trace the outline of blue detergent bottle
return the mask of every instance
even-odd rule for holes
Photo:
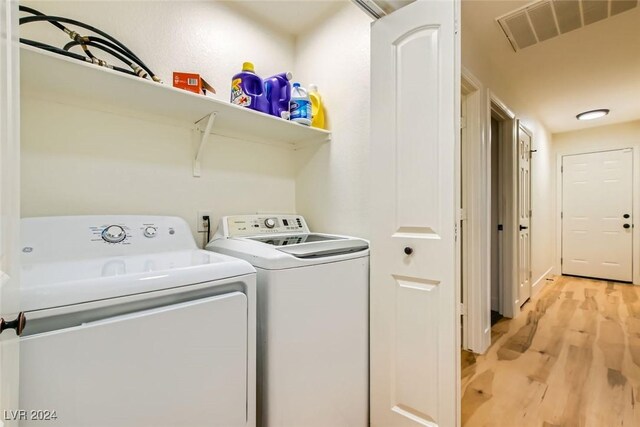
[[[265,113],[269,114],[269,103],[266,96],[262,79],[255,74],[253,62],[244,62],[242,72],[233,76],[231,91],[231,103]]]
[[[310,99],[306,90],[297,82],[293,84],[293,88],[291,93],[290,114],[290,120],[307,126],[311,125],[312,112]]]
[[[270,109],[270,114],[285,119],[289,119],[291,95],[291,85],[289,82],[293,75],[289,72],[284,72],[275,75],[264,80],[264,85]]]

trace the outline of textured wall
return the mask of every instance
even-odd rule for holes
[[[59,15],[79,20],[95,26],[117,38],[131,49],[170,86],[173,71],[198,72],[218,90],[218,98],[228,100],[231,77],[240,70],[243,61],[253,61],[258,74],[266,77],[280,71],[293,69],[295,39],[283,32],[278,32],[271,27],[243,15],[232,2],[198,1],[24,1],[20,3],[52,15]],[[59,30],[45,23],[32,23],[21,26],[21,36],[43,41],[48,41],[57,46],[65,45],[70,39]],[[75,52],[82,51],[76,47]]]
[[[296,181],[296,205],[299,212],[305,215],[315,230],[367,237],[369,233],[369,211],[374,207],[369,204],[370,185],[369,155],[370,29],[371,20],[353,4],[345,4],[340,11],[326,20],[321,26],[297,38],[295,74],[305,85],[316,83],[326,105],[330,129],[333,133],[332,143],[298,152],[299,171]]]
[[[22,216],[115,213],[178,215],[186,219],[195,231],[197,210],[211,210],[216,221],[219,216],[260,211],[295,212],[295,184],[296,164],[293,152],[248,142],[212,137],[204,152],[201,178],[192,177],[193,142],[190,130],[156,120],[145,120],[42,99],[26,98],[22,106]],[[46,13],[74,18],[94,25],[115,36],[127,45],[170,85],[172,70],[200,72],[218,89],[218,98],[228,100],[231,76],[240,69],[243,61],[250,60],[255,62],[257,72],[264,76],[294,67],[295,39],[249,19],[223,2],[62,2],[23,2]],[[62,45],[68,41],[60,31],[45,23],[35,23],[23,28],[22,36]]]

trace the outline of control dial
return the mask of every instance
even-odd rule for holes
[[[149,226],[145,228],[143,232],[144,236],[148,238],[152,238],[156,236],[157,234],[157,228],[152,226]]]
[[[264,225],[268,228],[274,228],[276,224],[276,221],[272,218],[268,218],[264,221]]]
[[[126,233],[122,226],[116,225],[111,225],[107,227],[102,231],[102,237],[106,242],[113,243],[117,243],[122,242],[126,237]]]

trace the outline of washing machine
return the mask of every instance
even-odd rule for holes
[[[198,249],[187,223],[178,217],[112,215],[33,218],[22,219],[21,228],[21,305],[26,317],[26,325],[20,339],[20,403],[23,410],[47,411],[47,426],[82,427],[205,427],[255,427],[255,291],[255,269],[245,261]],[[42,420],[24,420],[20,425],[42,425]]]
[[[301,215],[245,215],[222,217],[216,233],[206,249],[246,260],[257,269],[258,383],[258,424],[264,427],[363,427],[368,425],[368,355],[369,243],[364,239],[311,232]]]

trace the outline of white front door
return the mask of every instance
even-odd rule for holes
[[[19,190],[20,143],[19,136],[19,54],[17,21],[18,17],[18,1],[0,0],[0,317],[6,321],[12,321],[16,319],[19,309],[17,296],[19,267]],[[16,425],[6,413],[19,410],[18,395],[19,361],[19,341],[13,330],[6,330],[0,336],[0,425]]]
[[[518,295],[519,305],[523,305],[531,296],[531,248],[530,233],[531,195],[530,191],[531,185],[530,161],[531,153],[531,135],[524,129],[520,126],[518,130],[518,206],[519,230],[518,239],[519,243],[518,252],[518,275],[519,293]]]
[[[371,376],[371,425],[385,427],[408,426],[432,426],[453,427],[458,425],[460,328],[456,271],[456,197],[460,102],[459,35],[456,28],[459,22],[459,3],[455,1],[417,1],[375,22],[372,27],[371,132],[372,182],[371,235]]]
[[[633,150],[628,149],[562,156],[562,274],[628,282],[632,282],[633,211]]]

